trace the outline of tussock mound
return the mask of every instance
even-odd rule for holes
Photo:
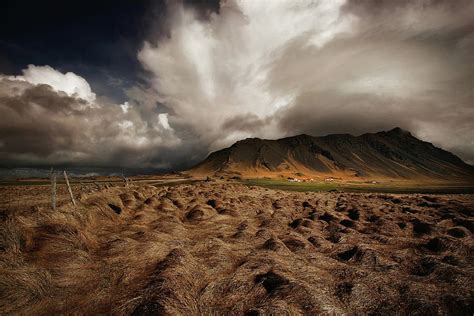
[[[212,181],[196,184],[157,188],[152,186],[112,187],[84,193],[76,208],[63,199],[55,212],[45,203],[36,204],[35,199],[40,193],[32,194],[32,203],[17,209],[17,204],[4,204],[0,218],[0,310],[5,314],[214,315],[274,315],[367,314],[472,315],[474,308],[472,292],[474,256],[473,219],[474,200],[471,195],[420,196],[411,195],[286,192]]]

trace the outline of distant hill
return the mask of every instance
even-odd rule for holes
[[[430,143],[418,139],[409,132],[395,127],[393,130],[354,136],[347,134],[339,134],[317,137],[306,135],[300,135],[274,140],[268,140],[252,138],[239,141],[227,148],[212,153],[202,162],[187,172],[192,174],[211,175],[274,176],[280,175],[287,176],[315,176],[322,175],[338,177],[397,178],[415,178],[461,180],[474,179],[474,166],[469,165],[453,154],[437,147]]]

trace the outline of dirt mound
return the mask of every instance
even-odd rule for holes
[[[286,192],[228,183],[205,182],[197,184],[162,187],[145,186],[115,187],[85,192],[75,208],[64,198],[55,212],[46,204],[37,204],[37,200],[47,200],[49,188],[39,188],[29,196],[29,204],[2,204],[0,235],[0,310],[6,314],[106,314],[129,315],[281,315],[364,314],[472,315],[474,308],[472,292],[474,256],[473,219],[474,200],[472,195],[442,195],[434,196],[375,194]]]

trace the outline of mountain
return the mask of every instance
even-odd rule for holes
[[[239,141],[227,148],[212,153],[202,162],[187,172],[192,174],[211,175],[272,176],[280,175],[289,176],[301,175],[308,176],[356,177],[379,178],[408,178],[451,179],[474,179],[474,166],[469,165],[453,154],[437,147],[430,143],[418,139],[409,132],[396,127],[392,130],[355,136],[347,134],[338,134],[319,137],[315,137],[304,134],[275,140],[267,140],[255,138],[251,138]]]

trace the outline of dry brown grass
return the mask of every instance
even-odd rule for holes
[[[48,204],[48,187],[22,188],[20,205],[15,199],[19,187],[2,188],[0,239],[0,314],[17,314],[212,315],[237,314],[257,315],[342,314],[442,314],[470,315],[474,312],[473,217],[474,200],[472,195],[449,195],[443,196],[286,192],[227,183],[208,183],[157,188],[152,186],[115,187],[84,191],[75,209],[67,201],[66,192],[60,192],[58,209],[53,212]]]

